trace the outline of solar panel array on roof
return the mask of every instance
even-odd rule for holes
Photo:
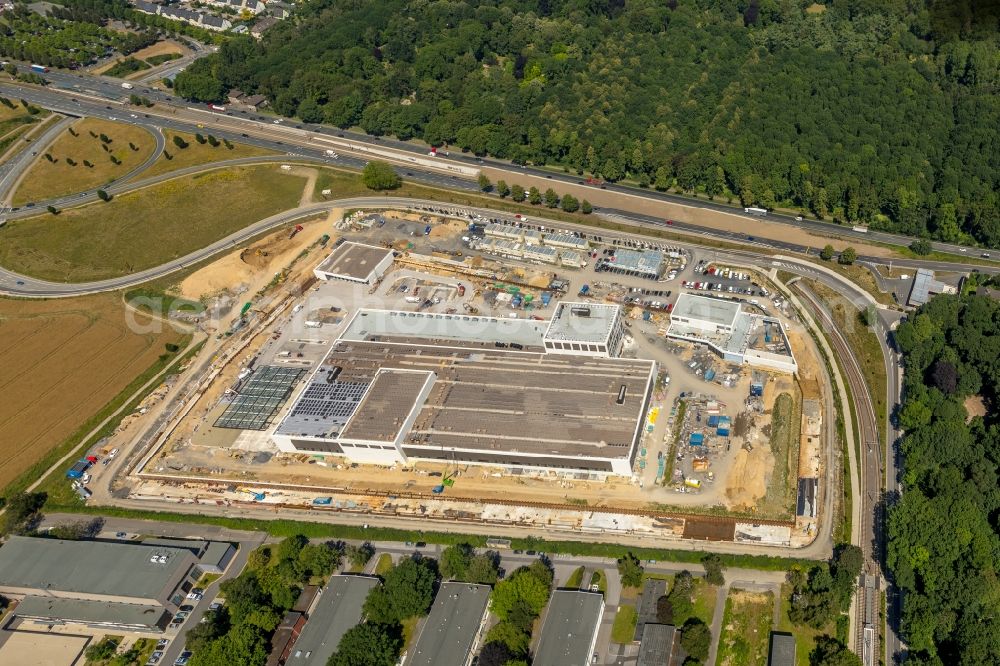
[[[224,428],[251,430],[263,430],[267,428],[271,418],[280,406],[288,397],[293,387],[303,373],[304,369],[283,367],[260,366],[239,390],[237,395],[213,425]]]

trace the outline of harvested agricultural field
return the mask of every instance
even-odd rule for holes
[[[9,221],[4,230],[4,242],[0,247],[0,265],[20,273],[58,281],[84,281],[110,278],[157,266],[202,248],[236,231],[277,213],[297,206],[307,181],[301,176],[289,175],[276,167],[256,166],[224,169],[178,178],[118,196],[108,203],[99,202],[74,209],[64,209],[58,216],[46,215]]]
[[[130,314],[127,320],[125,308],[118,294],[103,294],[76,298],[31,301],[0,298],[0,388],[5,398],[0,405],[0,447],[4,462],[0,469],[0,487],[5,487],[69,438],[138,377],[151,368],[166,351],[165,344],[179,344],[184,337],[168,327],[158,325],[155,332],[133,332],[128,325],[130,320],[146,326],[151,322],[144,314]]]
[[[36,160],[20,182],[13,196],[14,205],[41,201],[79,192],[104,185],[127,174],[148,159],[155,148],[155,139],[150,132],[140,127],[86,117],[65,130]],[[51,161],[44,156],[51,156]]]

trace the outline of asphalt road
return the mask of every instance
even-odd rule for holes
[[[106,102],[119,103],[132,93],[144,96],[157,103],[158,113],[169,108],[180,109],[191,108],[191,104],[163,91],[136,84],[134,90],[123,90],[119,79],[52,70],[44,76],[53,89],[90,95]],[[906,236],[875,231],[857,232],[850,228],[823,221],[807,219],[797,220],[795,216],[769,213],[762,219],[793,225],[823,234],[833,233],[843,237],[871,240],[898,245],[907,245],[914,239]],[[504,171],[513,177],[523,173],[551,179],[555,183],[584,183],[579,176],[487,158],[480,158],[474,155],[448,151],[446,159],[451,162],[475,168],[481,166]],[[317,124],[299,123],[288,119],[287,124],[317,135],[338,136],[362,144],[387,148],[412,156],[426,156],[429,149],[426,145],[370,136]],[[604,184],[604,190],[625,193],[651,200],[668,202],[738,214],[742,212],[741,208],[720,203],[614,184]],[[241,124],[253,122],[272,124],[276,116],[228,110],[224,112],[206,113],[203,125],[217,127],[226,118],[231,118]],[[980,253],[980,248],[935,242],[931,244],[935,250],[957,254]],[[21,84],[11,84],[11,88],[21,91],[34,88]],[[748,220],[760,218],[748,216]]]

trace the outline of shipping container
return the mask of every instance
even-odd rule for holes
[[[718,426],[721,417],[717,415],[710,415],[707,421],[707,425],[710,427],[714,427]]]
[[[74,464],[66,473],[67,478],[76,479],[82,478],[87,469],[92,465],[87,460],[81,460]]]
[[[690,436],[689,442],[691,446],[704,446],[704,435],[701,433],[692,433]]]
[[[728,426],[720,426],[717,430],[717,435],[719,436],[730,437],[730,430]]]

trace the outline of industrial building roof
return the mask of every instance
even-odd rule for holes
[[[104,624],[137,627],[153,627],[159,624],[167,612],[165,608],[157,604],[131,604],[37,596],[27,596],[17,605],[16,614],[23,617],[60,620],[94,624]]]
[[[391,443],[395,441],[412,411],[418,407],[419,396],[429,381],[433,381],[434,374],[428,371],[394,370],[385,369],[379,370],[360,404],[342,434],[344,438],[358,440],[377,441]]]
[[[331,577],[329,582],[322,592],[286,663],[287,666],[325,666],[346,632],[361,621],[363,604],[372,588],[380,584],[377,578],[365,576],[337,575]]]
[[[596,343],[605,343],[610,336],[615,322],[620,315],[620,306],[616,305],[596,303],[583,303],[560,301],[556,307],[545,333],[545,340]]]
[[[465,666],[484,617],[491,590],[491,586],[454,582],[447,582],[441,584],[430,613],[413,648],[407,658],[407,666]]]
[[[603,596],[599,593],[570,590],[558,590],[553,593],[542,629],[541,637],[532,663],[536,666],[583,666],[591,662],[590,649],[601,619],[604,607]]]
[[[341,336],[341,340],[404,342],[444,345],[448,344],[469,347],[483,346],[494,348],[497,342],[505,344],[517,343],[526,348],[543,349],[543,338],[546,322],[523,318],[515,319],[463,314],[451,314],[378,310],[360,310],[351,321]]]
[[[341,276],[356,280],[368,280],[374,270],[392,251],[385,248],[347,241],[341,244],[332,251],[330,255],[317,266],[316,270],[336,276]]]
[[[796,643],[793,635],[786,633],[772,632],[768,666],[796,666]]]
[[[169,583],[187,571],[197,560],[190,550],[175,548],[126,543],[91,541],[76,541],[12,536],[0,550],[0,587],[30,588],[73,593],[147,599],[161,595]],[[166,556],[166,563],[151,562],[150,557],[155,554]]]
[[[674,639],[676,631],[675,627],[670,625],[647,623],[643,627],[636,666],[669,666],[671,661]]]
[[[643,415],[645,399],[654,365],[651,361],[534,353],[492,349],[468,349],[340,340],[321,365],[311,383],[276,432],[292,436],[336,437],[361,401],[367,387],[381,369],[398,369],[434,373],[435,381],[402,444],[406,445],[607,458],[628,457]],[[408,411],[414,402],[401,399],[392,411]],[[360,387],[356,394],[336,390],[340,386]],[[623,402],[617,403],[624,386]]]
[[[912,306],[917,306],[925,304],[935,294],[942,293],[948,290],[948,285],[935,279],[934,272],[927,269],[917,269],[908,299],[908,304]]]
[[[692,294],[684,292],[679,295],[671,315],[672,321],[681,318],[700,321],[721,326],[733,326],[740,309],[740,302],[725,300]]]

